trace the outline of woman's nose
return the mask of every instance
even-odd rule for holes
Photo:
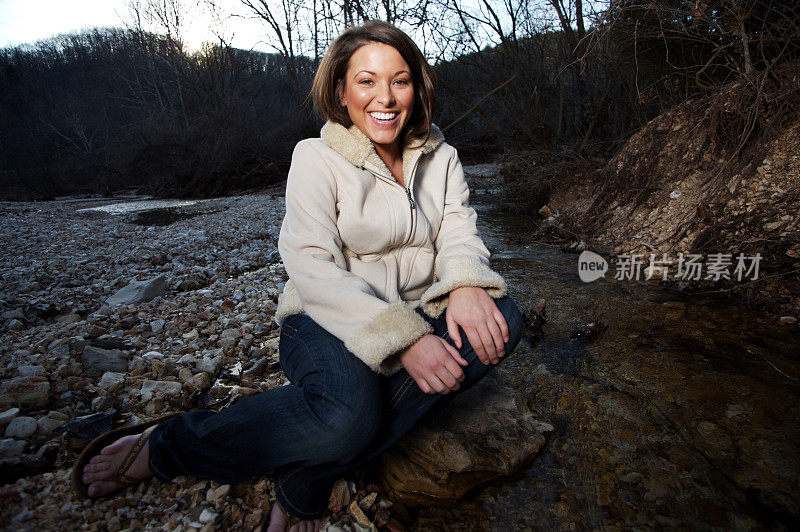
[[[389,106],[394,103],[394,96],[391,90],[391,85],[382,85],[377,98],[378,102],[385,106]]]

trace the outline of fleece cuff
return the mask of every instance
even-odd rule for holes
[[[277,307],[273,319],[279,325],[281,325],[282,321],[288,316],[303,312],[303,308],[299,296],[295,290],[288,292],[282,292],[279,296]]]
[[[456,256],[446,260],[441,267],[441,274],[436,282],[429,287],[423,294],[421,298],[423,312],[432,317],[438,317],[447,307],[449,300],[449,293],[456,288],[467,286],[471,286],[484,288],[491,297],[498,298],[506,294],[506,284],[502,277],[494,271],[477,256]]]
[[[399,358],[393,355],[407,347],[426,334],[434,332],[431,325],[419,314],[405,303],[396,302],[391,304],[352,336],[345,341],[345,347],[371,368],[375,372],[386,375],[392,374],[400,368]]]

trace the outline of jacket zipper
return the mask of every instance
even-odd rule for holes
[[[412,240],[415,230],[415,217],[416,203],[414,200],[409,187],[402,187],[393,176],[387,176],[378,171],[373,171],[371,172],[393,186],[395,186],[405,191],[409,204],[410,208],[409,212],[410,216],[410,228],[409,233],[403,243],[406,244]],[[410,185],[416,171],[421,155],[417,157],[411,170],[409,178],[407,182]]]
[[[408,187],[405,187],[405,191],[411,208],[413,211],[415,208],[415,204],[413,199],[412,198],[411,193]]]

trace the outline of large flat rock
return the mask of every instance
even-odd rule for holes
[[[399,500],[413,504],[448,504],[456,501],[475,487],[499,477],[513,474],[530,462],[545,445],[545,434],[553,431],[553,425],[540,421],[525,397],[505,382],[501,372],[494,371],[471,389],[461,394],[451,403],[424,421],[383,456],[380,473],[382,484]]]

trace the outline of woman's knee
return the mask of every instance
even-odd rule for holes
[[[329,389],[318,386],[313,382],[308,382],[303,387],[307,404],[317,421],[316,433],[308,436],[318,439],[324,461],[346,461],[365,449],[376,435],[381,423],[382,411],[382,399],[379,387],[370,382],[354,383],[347,390],[339,389],[339,393],[332,395]]]

